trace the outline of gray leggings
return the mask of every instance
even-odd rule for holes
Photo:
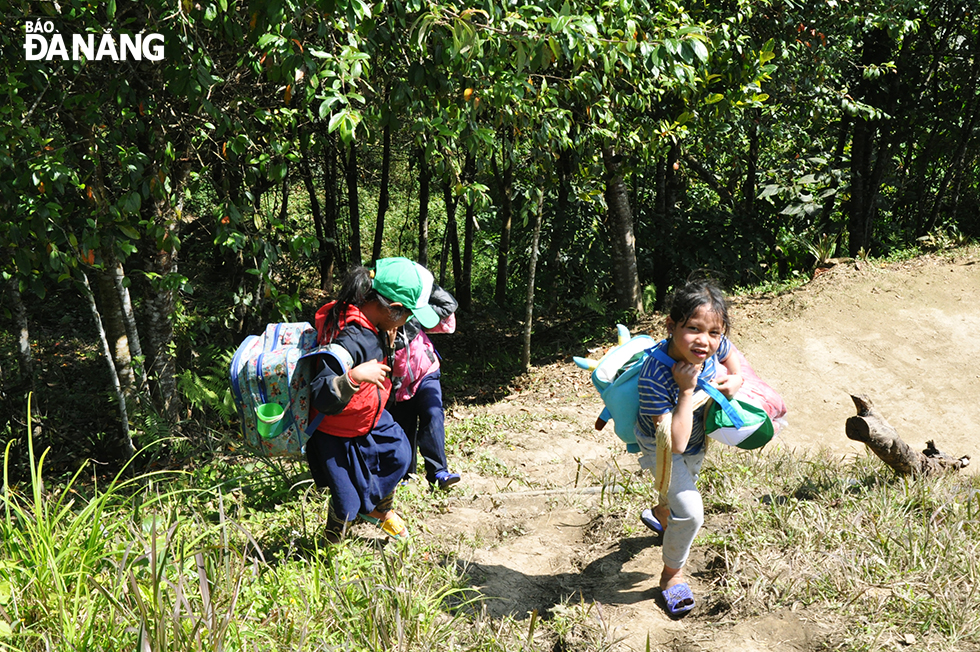
[[[704,521],[704,510],[702,498],[697,488],[696,483],[705,455],[703,444],[699,452],[692,454],[672,453],[671,476],[667,496],[670,515],[663,539],[662,555],[665,566],[676,569],[682,568],[687,560],[694,540]],[[656,452],[656,439],[643,434],[638,427],[635,431],[637,442],[641,450],[640,461],[641,468],[652,470],[654,465]]]

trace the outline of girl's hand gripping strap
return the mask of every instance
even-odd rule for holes
[[[745,425],[741,416],[726,397],[715,387],[703,379],[699,376],[697,380],[697,387],[702,390],[721,407],[725,414],[729,417],[736,428],[741,428]],[[654,348],[651,353],[658,361],[672,369],[676,361],[660,348]]]

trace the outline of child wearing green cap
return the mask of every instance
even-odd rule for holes
[[[451,333],[455,331],[455,313],[459,302],[447,291],[434,283],[429,302],[441,320],[435,329],[424,329],[417,319],[411,319],[397,332],[393,367],[394,401],[388,406],[392,415],[406,433],[412,448],[412,458],[408,473],[413,474],[418,466],[416,450],[421,453],[426,479],[431,486],[446,490],[459,482],[462,476],[449,470],[445,448],[445,418],[441,380],[441,360],[428,333]]]
[[[316,485],[331,489],[326,538],[334,543],[340,541],[357,518],[376,525],[396,540],[407,538],[408,532],[401,518],[393,509],[394,490],[406,473],[411,459],[411,450],[404,432],[385,409],[391,389],[392,346],[395,332],[413,315],[423,326],[434,327],[440,319],[428,303],[433,278],[425,268],[405,258],[379,259],[373,270],[363,267],[354,268],[346,277],[336,300],[323,306],[315,315],[318,340],[324,351],[316,360],[316,374],[311,383],[311,421],[319,412],[325,416],[307,444],[307,459]]]

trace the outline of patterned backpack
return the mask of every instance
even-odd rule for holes
[[[306,441],[318,425],[322,415],[309,423],[310,385],[314,372],[312,355],[328,353],[323,346],[318,348],[316,331],[308,322],[269,324],[261,336],[249,335],[235,351],[230,367],[230,380],[246,447],[253,452],[270,457],[304,457]],[[281,406],[282,417],[272,425],[265,436],[260,435],[257,413],[259,406],[275,403]]]

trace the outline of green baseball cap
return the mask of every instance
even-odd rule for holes
[[[388,300],[400,303],[410,310],[424,328],[434,328],[441,319],[428,303],[434,281],[432,274],[424,267],[406,258],[396,257],[376,260],[372,284],[372,288]]]

